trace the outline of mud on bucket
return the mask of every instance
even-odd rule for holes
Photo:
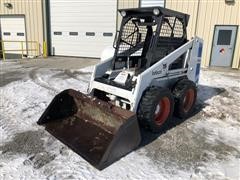
[[[46,130],[77,153],[94,166],[100,170],[108,166],[137,147],[139,145],[141,138],[138,124],[136,116],[133,112],[127,111],[95,98],[91,98],[77,91],[69,89],[71,90],[66,90],[57,95],[50,104],[37,123],[40,125],[44,125]]]

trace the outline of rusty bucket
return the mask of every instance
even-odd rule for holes
[[[62,92],[55,97],[38,121],[37,123],[44,126],[47,131],[58,139],[98,169],[103,169],[133,150],[138,146],[141,140],[140,131],[135,113],[125,110],[108,103],[95,98],[89,97],[77,91],[69,89]]]

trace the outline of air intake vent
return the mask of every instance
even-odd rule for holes
[[[225,0],[226,3],[234,3],[236,1],[234,0]]]

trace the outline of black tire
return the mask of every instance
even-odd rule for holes
[[[195,83],[187,79],[183,79],[176,83],[175,87],[174,87],[172,92],[175,100],[175,108],[174,115],[175,115],[180,118],[185,118],[189,117],[192,113],[193,112],[196,101],[197,95],[197,89]]]
[[[141,126],[153,132],[157,133],[163,131],[168,125],[168,123],[172,117],[172,116],[174,109],[174,98],[170,91],[168,89],[164,88],[154,87],[150,87],[149,89],[145,91],[140,102],[138,110],[138,119]],[[158,107],[158,112],[157,110]]]

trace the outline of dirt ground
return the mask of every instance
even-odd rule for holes
[[[139,148],[104,170],[98,171],[64,145],[51,136],[35,123],[54,96],[65,89],[72,88],[86,93],[88,81],[90,80],[93,65],[100,60],[94,59],[55,57],[47,59],[0,62],[0,179],[240,179],[240,71],[213,70],[201,69],[201,76],[198,88],[198,98],[194,114],[187,121],[174,118],[172,124],[167,131],[154,135],[143,130],[142,135],[143,140]]]

